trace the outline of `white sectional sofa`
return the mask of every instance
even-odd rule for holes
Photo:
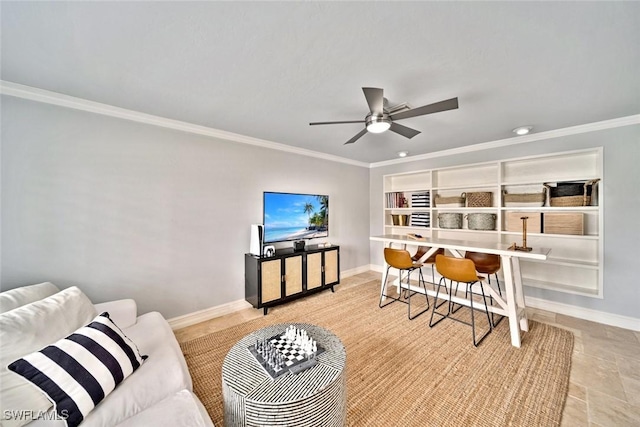
[[[6,366],[16,359],[37,351],[67,336],[88,323],[98,314],[108,312],[111,319],[138,348],[139,353],[149,357],[130,376],[126,378],[85,416],[80,426],[87,427],[177,426],[212,427],[212,422],[202,404],[192,392],[191,378],[181,350],[169,325],[160,313],[152,312],[138,316],[136,302],[130,299],[92,305],[80,290],[69,288],[62,291],[49,282],[0,292],[0,356],[2,360],[0,406],[2,420],[0,425],[10,427],[23,425],[52,427],[66,425],[62,419],[52,420],[53,408],[46,396],[35,386],[14,372],[10,372]],[[39,407],[31,408],[27,402],[31,399],[20,393],[35,393],[41,395],[37,404],[48,406],[44,413]]]

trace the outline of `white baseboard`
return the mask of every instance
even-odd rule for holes
[[[344,278],[352,276],[359,274],[364,273],[371,270],[371,266],[368,264],[362,266],[347,270],[345,270],[341,271],[341,277]]]
[[[179,329],[235,312],[252,307],[251,304],[244,300],[235,301],[179,316],[169,319],[168,322],[173,330]],[[348,277],[365,272],[370,271],[370,264],[347,270],[341,271],[341,277]]]
[[[539,298],[525,297],[527,307],[535,308],[595,322],[607,325],[636,331],[640,331],[640,319],[621,315],[604,312],[572,305],[552,301]],[[380,273],[384,272],[385,267],[371,264],[370,269]]]
[[[640,331],[640,319],[595,310],[556,302],[538,298],[529,297],[525,297],[526,306],[586,320],[608,325],[636,331]]]
[[[251,304],[244,300],[238,300],[224,304],[179,316],[169,319],[168,322],[173,330],[179,329],[218,317],[249,308],[253,308]]]
[[[370,264],[369,267],[370,270],[373,271],[380,273],[384,273],[384,272],[386,268],[385,266]]]

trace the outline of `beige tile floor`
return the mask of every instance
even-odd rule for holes
[[[536,309],[527,309],[530,319],[559,327],[574,332],[575,340],[570,379],[570,388],[563,415],[562,426],[617,427],[635,426],[640,427],[640,332],[623,329]],[[246,309],[175,331],[178,341],[182,342],[262,316],[262,310]],[[343,279],[339,286],[344,287],[353,286],[373,280],[380,280],[380,274],[370,271]]]

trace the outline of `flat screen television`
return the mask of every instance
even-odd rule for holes
[[[270,243],[327,237],[329,224],[329,197],[325,195],[270,192],[264,192],[263,214],[264,234],[264,243]]]

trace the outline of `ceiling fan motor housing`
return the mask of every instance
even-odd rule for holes
[[[380,133],[385,131],[390,128],[392,122],[388,114],[384,113],[380,114],[376,114],[370,113],[365,118],[366,127],[369,132],[376,133]]]

